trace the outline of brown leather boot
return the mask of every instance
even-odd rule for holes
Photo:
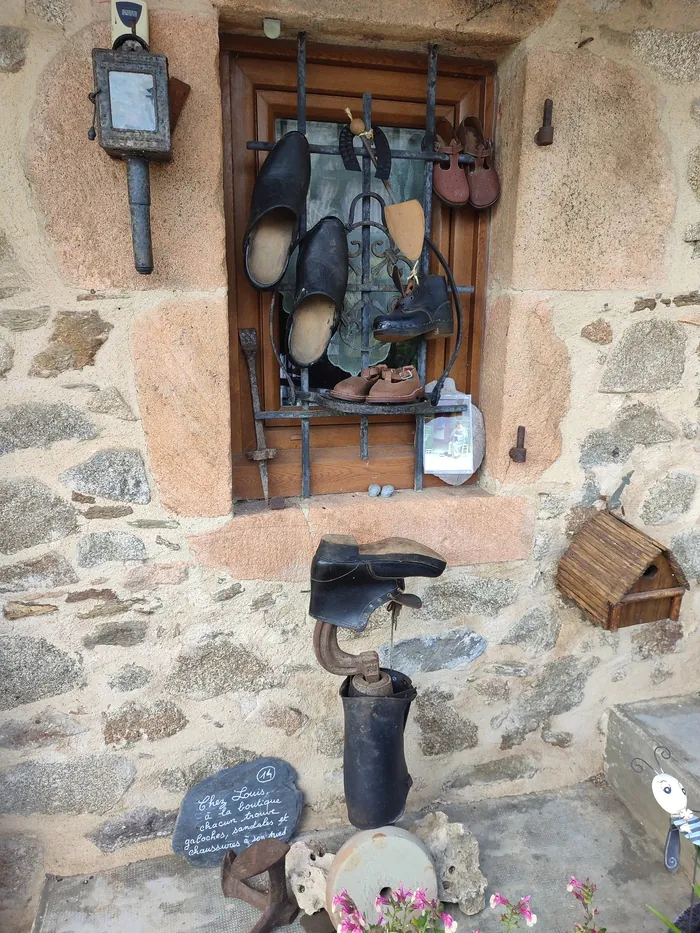
[[[395,369],[386,369],[367,395],[367,402],[380,404],[393,403],[410,403],[424,397],[424,389],[422,385],[415,366],[410,365]]]
[[[365,401],[371,389],[382,375],[389,368],[383,363],[362,370],[359,375],[346,378],[337,384],[330,393],[331,397],[346,401]]]

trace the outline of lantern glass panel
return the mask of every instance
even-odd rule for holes
[[[109,89],[112,123],[113,129],[155,131],[157,127],[153,75],[145,73],[114,71],[109,71]]]

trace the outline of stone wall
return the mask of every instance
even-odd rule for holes
[[[231,507],[228,407],[228,346],[217,47],[218,16],[230,28],[256,29],[262,11],[254,4],[152,3],[152,43],[193,91],[174,136],[174,162],[152,168],[155,274],[146,280],[132,272],[123,169],[88,141],[91,47],[107,42],[107,5],[76,0],[8,0],[0,24],[0,377],[0,590],[4,609],[0,630],[0,925],[12,931],[27,931],[43,873],[89,871],[167,852],[175,813],[186,788],[224,766],[266,754],[283,755],[298,769],[305,796],[304,826],[327,826],[343,821],[340,712],[336,678],[321,671],[313,658],[306,575],[311,552],[322,533],[409,533],[445,552],[451,567],[442,579],[415,587],[426,608],[402,614],[394,662],[412,675],[421,691],[406,733],[414,784],[409,807],[563,786],[601,771],[605,711],[616,702],[697,690],[700,553],[700,394],[700,102],[697,98],[700,9],[679,0],[651,6],[638,0],[564,0],[560,3],[415,3],[339,5],[329,0],[320,35],[327,40],[415,47],[431,36],[458,53],[499,57],[499,160],[505,194],[493,212],[482,399],[487,428],[487,461],[479,490],[400,492],[390,501],[334,495],[271,513]],[[673,548],[693,581],[678,623],[656,623],[611,634],[593,626],[553,588],[557,560],[576,530],[633,469],[624,498],[627,517]],[[546,95],[554,99],[555,144],[542,150],[532,143]],[[387,623],[378,617],[350,650],[387,644]],[[287,32],[308,24],[312,8],[299,1],[283,10]],[[508,459],[518,423],[527,427],[528,460],[519,466]]]

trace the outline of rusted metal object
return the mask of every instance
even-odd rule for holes
[[[262,915],[250,933],[267,933],[277,927],[291,924],[298,914],[298,906],[288,893],[285,871],[285,859],[290,847],[279,839],[268,838],[253,844],[238,855],[231,849],[223,858],[221,873],[221,883],[224,896],[243,900],[263,913]],[[245,883],[248,879],[268,872],[268,894],[258,891]]]
[[[553,103],[552,99],[546,99],[544,103],[543,123],[535,136],[535,141],[538,146],[545,146],[552,145],[553,141],[553,132],[552,119]]]
[[[168,84],[169,90],[169,107],[170,113],[171,135],[174,131],[183,108],[188,98],[191,91],[191,86],[175,77],[170,76]]]
[[[261,410],[257,371],[258,336],[255,328],[239,329],[239,341],[246,359],[249,375],[252,403],[254,416],[258,415]],[[269,486],[267,461],[274,458],[277,453],[277,449],[267,448],[265,438],[263,422],[255,416],[256,451],[246,451],[246,456],[251,460],[258,462],[264,499],[267,504],[269,497]]]
[[[354,656],[340,648],[337,637],[337,626],[323,621],[318,621],[315,626],[313,642],[316,658],[322,667],[332,673],[353,677],[353,686],[364,695],[373,696],[384,696],[392,694],[391,678],[380,670],[378,654],[371,650]]]
[[[512,461],[518,463],[522,463],[526,461],[525,436],[525,427],[520,425],[517,429],[517,435],[516,446],[510,449],[509,454]]]

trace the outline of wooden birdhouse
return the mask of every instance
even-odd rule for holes
[[[665,619],[678,620],[682,596],[689,586],[683,571],[670,551],[645,533],[607,511],[602,511],[587,522],[580,530],[559,563],[556,581],[561,592],[576,602],[589,617],[604,628],[614,631],[621,627]]]

